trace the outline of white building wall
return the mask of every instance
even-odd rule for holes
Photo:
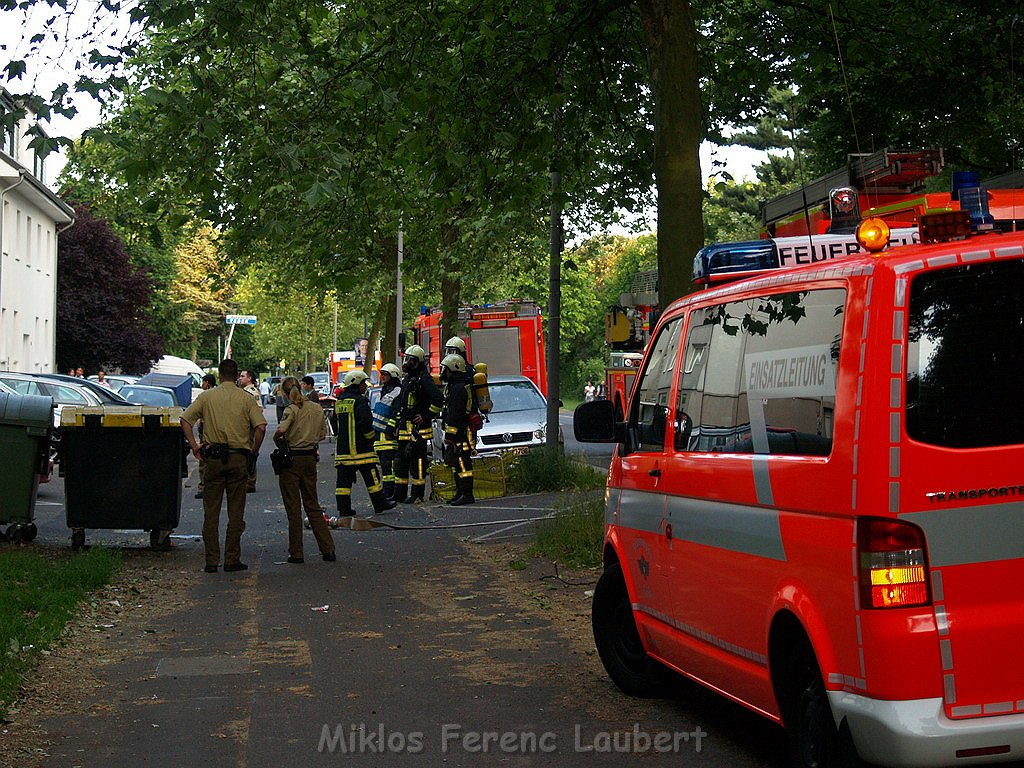
[[[51,372],[55,370],[56,291],[57,269],[57,236],[59,231],[74,221],[73,211],[42,182],[42,160],[27,146],[32,138],[24,136],[35,118],[30,114],[12,130],[0,130],[0,275],[0,370],[31,372]],[[0,113],[12,111],[16,105],[9,93],[0,87]]]
[[[50,372],[55,370],[55,340],[53,335],[56,313],[56,224],[50,216],[19,193],[17,186],[3,194],[3,216],[0,252],[0,369],[28,372]],[[0,181],[0,187],[9,186]]]

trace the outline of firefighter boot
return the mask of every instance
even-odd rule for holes
[[[389,500],[397,502],[396,493],[396,483],[393,481],[383,481],[383,488],[384,496]]]
[[[383,491],[378,491],[369,494],[374,509],[374,513],[377,514],[393,509],[397,506],[397,501],[386,497]]]
[[[392,495],[393,500],[398,503],[402,503],[406,500],[408,487],[407,483],[395,483]]]
[[[348,517],[352,515],[351,506],[351,496],[348,494],[339,494],[336,496],[338,511],[338,517]]]
[[[463,478],[456,478],[456,486],[459,493],[449,504],[455,506],[462,505],[471,504],[476,503],[473,494],[473,478],[471,476]]]
[[[425,485],[413,485],[408,498],[402,498],[402,503],[410,504],[423,503],[425,492]]]

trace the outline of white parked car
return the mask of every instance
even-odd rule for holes
[[[490,376],[488,384],[493,407],[477,436],[476,452],[480,454],[496,453],[512,449],[522,450],[546,444],[547,401],[533,381],[524,376]],[[443,431],[441,422],[437,419],[434,423],[433,450],[435,457],[440,457],[443,449]],[[562,438],[560,429],[559,440],[561,444]]]

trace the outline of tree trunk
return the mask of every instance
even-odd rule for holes
[[[551,452],[558,450],[559,424],[560,372],[560,336],[561,286],[560,277],[563,247],[561,185],[561,173],[553,167],[551,173],[550,227],[551,231],[549,261],[549,286],[547,350],[547,412],[546,449]]]
[[[660,303],[664,308],[673,300],[692,291],[692,261],[698,249],[703,246],[702,188],[699,155],[699,147],[704,135],[704,110],[699,87],[697,34],[690,0],[640,0],[640,7],[648,49],[650,76],[655,105],[655,174],[658,193],[658,216],[657,237]]]
[[[380,343],[383,329],[387,321],[387,313],[390,302],[390,297],[382,297],[379,302],[373,318],[369,336],[369,344],[363,370],[372,377],[371,370],[374,368],[376,352]]]
[[[461,292],[463,276],[461,267],[457,265],[453,250],[454,244],[458,242],[459,236],[458,222],[466,207],[465,203],[451,210],[449,222],[444,225],[442,233],[442,245],[445,250],[440,261],[444,265],[440,283],[442,299],[442,316],[439,341],[438,361],[442,360],[445,342],[461,328],[458,313],[461,302]]]

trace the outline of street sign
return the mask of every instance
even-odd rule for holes
[[[257,322],[257,317],[248,315],[226,315],[226,324],[231,325],[255,325]]]

